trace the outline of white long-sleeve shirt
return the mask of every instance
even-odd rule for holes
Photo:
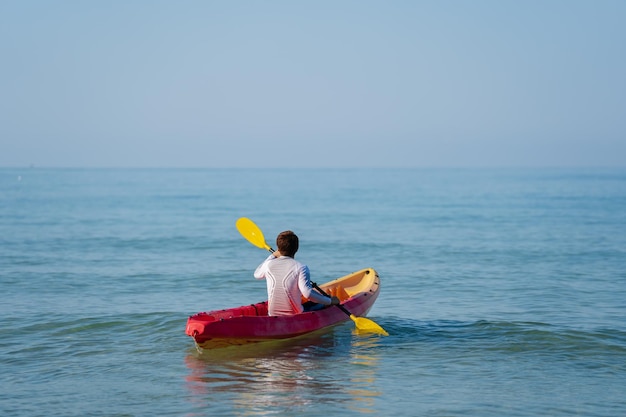
[[[285,256],[275,257],[271,254],[262,264],[258,266],[254,273],[255,279],[266,279],[268,294],[268,312],[270,316],[291,315],[303,312],[303,309],[301,297],[303,296],[311,301],[327,305],[331,305],[331,299],[314,291],[310,278],[310,273],[308,267],[292,258]]]

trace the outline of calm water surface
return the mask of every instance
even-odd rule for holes
[[[189,416],[395,415],[462,416],[626,416],[626,171],[622,169],[376,170],[158,170],[0,169],[0,416],[131,416],[154,415]],[[264,299],[265,287],[250,275],[267,254],[244,241],[233,225],[240,216],[252,217],[270,241],[283,229],[293,229],[302,239],[298,258],[309,265],[314,279],[320,283],[368,266],[378,270],[383,290],[369,316],[391,333],[389,337],[354,334],[352,322],[297,339],[200,354],[184,333],[186,318],[196,312],[247,304]]]

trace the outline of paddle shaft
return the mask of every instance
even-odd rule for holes
[[[312,283],[313,287],[324,296],[330,297],[324,290],[315,283]],[[335,305],[342,310],[346,315],[351,316],[353,315],[342,305],[340,304]]]

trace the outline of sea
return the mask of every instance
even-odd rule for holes
[[[26,167],[0,169],[0,416],[446,416],[598,416],[626,416],[626,168],[204,169],[52,169]],[[195,313],[249,304],[266,299],[266,286],[251,275],[268,253],[250,244],[238,232],[234,223],[242,216],[255,221],[272,247],[279,232],[292,229],[301,238],[297,259],[309,266],[314,281],[320,283],[372,266],[380,276],[382,292],[368,316],[386,330],[390,336],[357,333],[351,320],[326,330],[290,340],[200,352],[184,333],[187,317]]]

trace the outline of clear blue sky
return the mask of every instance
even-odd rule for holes
[[[133,167],[248,167],[301,166],[314,167],[361,166],[369,167],[481,166],[626,166],[626,0],[438,1],[161,1],[7,0],[0,3],[0,166]]]

